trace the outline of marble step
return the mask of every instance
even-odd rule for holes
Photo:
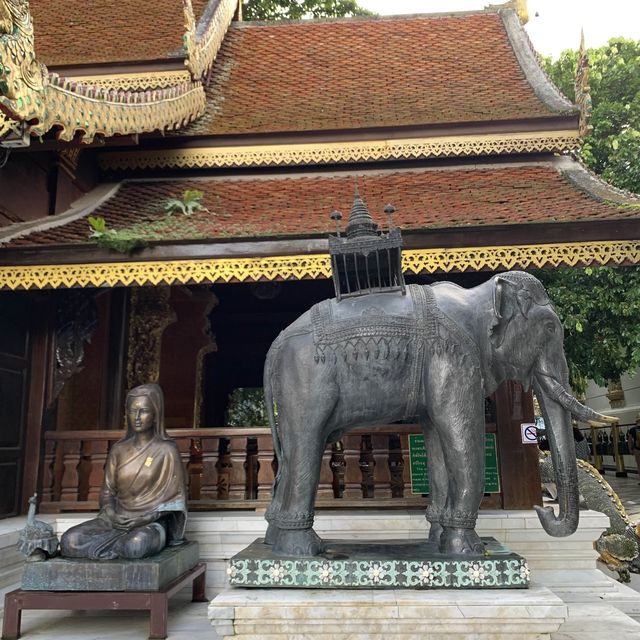
[[[459,640],[471,638],[478,640],[514,640],[544,640],[559,629],[567,617],[567,606],[546,587],[535,583],[530,589],[493,591],[485,590],[447,591],[387,590],[383,591],[307,590],[288,590],[284,589],[254,590],[230,588],[218,595],[209,605],[208,616],[219,637],[231,640],[291,640],[299,638],[318,638],[386,640]]]

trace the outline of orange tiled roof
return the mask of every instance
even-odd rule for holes
[[[39,60],[49,66],[125,62],[141,62],[166,58],[183,47],[184,19],[182,0],[30,0],[30,9],[34,21],[36,54]],[[193,0],[194,14],[199,17],[207,4],[207,0]]]
[[[509,166],[475,168],[387,171],[294,177],[175,179],[125,182],[116,194],[94,211],[92,215],[104,217],[109,228],[120,228],[138,225],[145,229],[149,240],[175,241],[205,239],[283,237],[299,235],[323,235],[334,229],[328,214],[336,208],[348,214],[353,197],[353,189],[356,182],[371,212],[380,224],[384,224],[382,212],[386,203],[392,202],[397,209],[396,220],[404,231],[441,228],[480,227],[488,225],[569,222],[639,218],[639,205],[628,207],[600,201],[601,196],[615,198],[614,192],[590,195],[583,185],[578,187],[550,162],[543,165]],[[32,233],[12,241],[10,247],[78,244],[88,242],[89,227],[84,217],[62,226]],[[167,198],[179,198],[186,189],[202,190],[207,211],[185,216],[179,213],[167,218],[163,210]],[[582,170],[588,180],[595,180]]]
[[[182,132],[193,135],[237,134],[344,129],[494,121],[557,116],[558,112],[538,98],[518,62],[501,16],[495,12],[466,14],[273,23],[232,23],[215,64],[208,92],[208,109],[203,117]],[[528,41],[524,35],[522,48],[532,57]],[[572,108],[566,102],[564,112]]]

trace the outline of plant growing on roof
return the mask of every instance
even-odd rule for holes
[[[91,232],[89,238],[94,239],[100,247],[117,251],[123,253],[129,253],[135,249],[146,246],[147,242],[141,235],[139,231],[134,231],[125,228],[120,230],[108,229],[104,218],[100,217],[88,216],[88,222],[91,228]]]
[[[166,201],[164,209],[169,216],[176,212],[179,212],[187,216],[197,211],[206,210],[202,202],[204,194],[202,191],[196,190],[185,190],[181,199],[171,198]]]

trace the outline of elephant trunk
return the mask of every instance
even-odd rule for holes
[[[570,410],[544,389],[540,379],[537,375],[534,381],[534,389],[540,405],[546,426],[546,430],[555,476],[559,509],[559,515],[555,515],[553,508],[549,507],[535,507],[542,526],[549,535],[556,537],[562,537],[570,535],[577,529],[579,517],[579,496],[575,447],[572,430]]]

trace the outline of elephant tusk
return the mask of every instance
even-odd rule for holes
[[[577,399],[567,392],[561,384],[548,375],[537,372],[536,378],[540,385],[546,393],[579,420],[590,423],[601,424],[611,424],[619,420],[613,417],[602,414],[580,403]]]

